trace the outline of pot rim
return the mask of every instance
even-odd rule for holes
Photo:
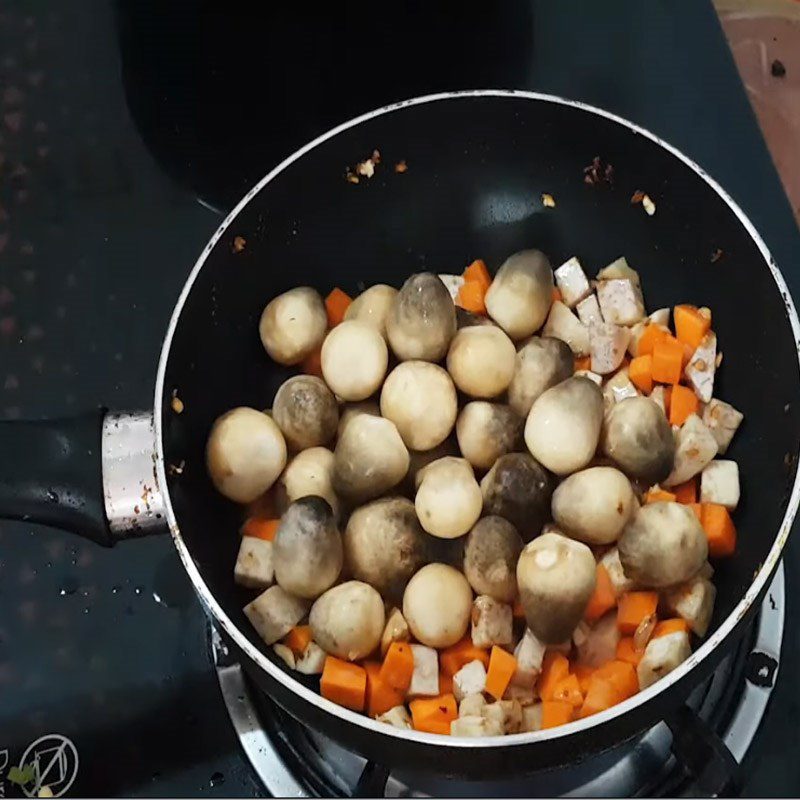
[[[270,660],[233,622],[213,596],[182,537],[168,490],[162,435],[163,391],[172,340],[188,296],[208,256],[239,213],[257,193],[296,161],[322,143],[345,131],[371,119],[409,107],[455,99],[492,97],[529,100],[567,106],[607,119],[651,140],[681,161],[706,182],[729,207],[759,249],[783,299],[796,342],[800,342],[800,322],[786,282],[772,255],[750,219],[726,191],[694,161],[654,133],[616,114],[592,105],[550,94],[519,90],[481,89],[444,92],[421,96],[383,106],[338,125],[296,150],[255,184],[225,218],[199,256],[176,302],[162,346],[155,387],[154,408],[158,481],[163,490],[166,515],[170,531],[179,555],[201,601],[239,648],[262,670],[301,698],[335,717],[375,734],[440,747],[456,748],[515,747],[571,736],[611,721],[648,702],[683,679],[731,634],[761,594],[777,565],[790,532],[800,501],[800,468],[796,473],[787,508],[772,547],[744,596],[712,635],[677,668],[651,686],[623,702],[595,715],[560,726],[535,732],[476,738],[453,737],[398,729],[337,705],[301,683]],[[798,350],[798,369],[800,373],[800,354]]]

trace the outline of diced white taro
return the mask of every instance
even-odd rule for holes
[[[310,641],[300,657],[296,662],[296,670],[304,674],[309,675],[322,674],[327,654],[321,647],[314,642]]]
[[[582,645],[577,646],[577,657],[578,663],[593,667],[599,667],[616,657],[616,651],[620,638],[620,633],[617,627],[616,612],[612,611],[605,615],[588,631],[587,636]]]
[[[668,307],[659,309],[650,314],[648,318],[650,322],[665,327],[669,327],[670,315],[670,310]]]
[[[603,565],[607,572],[616,597],[635,589],[636,585],[634,581],[626,576],[620,560],[619,552],[617,547],[613,547],[602,556],[599,563]]]
[[[392,708],[388,711],[376,717],[378,721],[391,725],[393,727],[403,729],[412,729],[412,721],[406,706],[400,705]]]
[[[738,465],[733,460],[713,460],[703,470],[701,476],[701,503],[715,503],[725,506],[730,512],[737,507],[740,497],[740,485]]]
[[[517,664],[515,673],[512,678],[512,682],[516,685],[524,687],[533,686],[541,670],[546,647],[527,627],[523,636],[514,651],[514,656]]]
[[[599,304],[603,318],[607,322],[630,327],[644,318],[644,304],[640,287],[628,279],[601,280],[597,285],[596,290]]]
[[[296,659],[292,650],[284,644],[277,643],[273,645],[273,650],[278,657],[291,669],[295,669],[296,665]]]
[[[250,536],[242,536],[234,571],[234,579],[237,584],[248,588],[264,590],[271,586],[274,579],[273,556],[273,542]]]
[[[421,696],[437,696],[439,692],[439,679],[438,654],[435,649],[420,644],[410,644],[414,659],[414,668],[407,694],[409,698]]]
[[[591,294],[576,305],[576,309],[579,319],[584,325],[589,326],[593,324],[601,324],[604,322],[598,301],[595,294]]]
[[[591,288],[588,280],[577,257],[572,257],[558,268],[554,273],[555,280],[564,302],[569,308],[573,308],[591,293]]]
[[[489,710],[495,708],[501,710],[503,714],[503,731],[507,734],[520,732],[522,718],[522,705],[515,699],[507,700],[503,699],[487,705],[484,711],[484,716],[490,716],[491,712]]]
[[[393,642],[407,642],[410,637],[409,629],[405,619],[401,611],[397,608],[393,608],[388,614],[381,640],[381,654],[385,656],[386,653]]]
[[[524,732],[534,732],[540,730],[542,725],[542,703],[537,703],[522,709],[522,721],[521,730]]]
[[[672,472],[661,484],[665,487],[670,487],[685,482],[699,473],[710,463],[717,453],[718,446],[714,437],[697,414],[692,414],[684,422],[677,434],[674,464]]]
[[[494,645],[511,645],[513,634],[513,614],[511,606],[498,601],[487,595],[480,595],[474,601],[471,614],[472,630],[471,628],[472,643],[479,648],[488,648]]]
[[[637,272],[630,267],[624,257],[620,257],[598,272],[596,277],[598,281],[617,279],[626,279],[631,280],[637,286],[641,286],[640,278]]]
[[[534,686],[529,686],[525,687],[516,685],[511,682],[506,689],[502,699],[505,700],[516,700],[524,708],[536,702],[539,697]]]
[[[457,701],[460,701],[467,696],[480,693],[484,691],[486,684],[486,669],[481,661],[476,659],[464,665],[461,669],[457,671],[453,677],[453,693]]]
[[[572,633],[572,641],[578,650],[586,641],[591,627],[586,621],[581,620]]]
[[[657,404],[662,411],[666,416],[666,400],[665,387],[661,385],[653,386],[653,389],[649,396],[650,399]]]
[[[716,348],[717,342],[716,335],[710,331],[705,336],[695,351],[685,369],[685,373],[690,382],[693,389],[702,402],[707,403],[711,401],[713,392],[715,370]]]
[[[457,302],[459,290],[465,282],[463,275],[447,274],[439,274],[438,276],[448,290],[454,302]]]
[[[743,419],[743,414],[727,403],[718,399],[712,399],[703,412],[703,421],[711,432],[718,444],[718,453],[724,454]]]
[[[603,388],[604,406],[607,412],[616,404],[627,398],[639,396],[639,392],[629,378],[629,371],[627,367],[623,367],[616,372],[613,377],[608,380]]]
[[[651,685],[677,667],[691,655],[691,647],[688,633],[680,631],[652,639],[648,643],[637,669],[640,689],[644,689]]]
[[[610,323],[604,323],[600,325],[593,325],[589,330],[589,339],[592,371],[602,375],[610,374],[618,369],[624,358],[630,334],[629,329]]]
[[[475,694],[464,697],[459,704],[459,717],[472,716],[481,716],[484,708],[487,704],[483,694]]]
[[[497,719],[487,719],[486,717],[477,715],[464,716],[452,721],[450,727],[450,735],[460,737],[475,737],[498,736],[503,734],[502,722]]]
[[[293,596],[284,591],[280,586],[275,585],[266,590],[250,603],[245,606],[243,610],[250,622],[266,644],[271,645],[286,636],[294,626],[300,622],[309,610],[310,602]]]
[[[667,589],[663,594],[663,602],[670,611],[685,620],[693,632],[701,637],[705,636],[712,616],[716,594],[716,589],[712,582],[701,577],[697,577],[681,585]]]
[[[630,337],[627,348],[628,354],[634,359],[637,355],[639,342],[646,328],[648,323],[644,321],[641,321],[630,327]]]
[[[563,302],[555,301],[552,305],[547,319],[541,332],[542,336],[549,336],[560,339],[569,345],[574,354],[579,356],[588,354],[590,349],[589,330]]]
[[[589,370],[578,370],[574,372],[574,377],[584,377],[596,383],[596,385],[601,386],[603,380],[602,376]]]

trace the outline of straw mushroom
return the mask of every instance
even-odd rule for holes
[[[425,645],[435,648],[449,647],[459,641],[465,634],[470,622],[473,598],[469,583],[461,572],[446,564],[435,563],[422,567],[412,578],[406,588],[403,599],[403,614],[415,639]]]
[[[321,353],[321,366],[324,379],[336,395],[347,401],[357,401],[364,400],[376,392],[384,379],[388,363],[388,351],[385,341],[376,328],[369,324],[358,320],[343,321],[331,330],[323,343]]]
[[[282,471],[286,463],[287,455],[286,443],[280,429],[268,415],[249,407],[238,407],[220,416],[213,425],[206,445],[206,459],[208,473],[217,490],[230,500],[241,503],[248,503],[254,501],[271,487]]]
[[[326,444],[331,441],[336,433],[339,419],[338,405],[335,396],[320,378],[309,375],[299,375],[290,378],[281,385],[274,398],[272,409],[272,417],[282,432],[289,447],[294,450],[300,450]]]
[[[456,421],[456,433],[459,446],[464,457],[478,470],[489,470],[499,457],[516,449],[522,442],[523,419],[508,406],[484,401],[473,401],[464,406]]]
[[[545,391],[572,376],[574,367],[574,358],[570,347],[562,340],[551,337],[533,337],[517,352],[514,374],[508,388],[508,404],[520,415],[526,418],[535,400]]]
[[[339,414],[339,421],[337,429],[337,437],[341,437],[344,429],[350,421],[358,414],[368,414],[373,416],[380,417],[381,413],[380,408],[377,402],[372,399],[353,403],[348,403],[341,407]]]
[[[299,453],[288,463],[279,480],[284,497],[280,499],[287,505],[303,497],[312,496],[322,497],[330,506],[335,517],[339,516],[340,504],[332,485],[334,465],[334,453],[323,447],[312,447]]]
[[[386,319],[398,293],[395,288],[384,284],[378,284],[368,288],[355,299],[347,309],[344,316],[345,320],[359,320],[374,326],[385,339],[386,335]]]
[[[518,559],[523,547],[523,542],[517,531],[511,523],[499,516],[487,516],[478,521],[466,538],[464,553],[464,573],[473,590],[479,595],[486,595],[505,603],[513,602],[517,594],[516,567]]]
[[[516,359],[516,352],[513,342],[501,329],[495,326],[472,326],[463,328],[457,332],[452,341],[447,356],[447,368],[457,387],[464,393],[477,398],[494,398],[506,390],[514,374]]]
[[[309,287],[297,287],[282,294],[270,301],[265,308],[260,319],[259,331],[262,344],[272,359],[280,364],[289,365],[298,364],[320,346],[325,337],[328,321],[324,302],[317,291]]]
[[[444,357],[456,330],[455,306],[449,292],[439,277],[431,273],[419,273],[411,276],[405,283],[395,298],[386,320],[386,334],[392,350],[401,361],[411,360],[438,361]]]
[[[415,508],[422,527],[433,536],[448,539],[460,537],[468,532],[480,516],[482,505],[482,494],[470,464],[464,459],[445,457],[428,465],[418,476],[420,481],[415,500]]]

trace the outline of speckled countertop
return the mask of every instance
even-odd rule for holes
[[[149,408],[160,341],[180,286],[220,216],[208,206],[227,207],[270,165],[314,134],[360,111],[409,94],[455,86],[502,85],[551,91],[602,105],[644,124],[687,151],[725,184],[762,231],[798,297],[797,233],[710,5],[690,1],[676,14],[672,5],[623,1],[611,7],[588,0],[575,0],[567,13],[559,3],[503,3],[499,31],[522,38],[507,51],[469,59],[475,72],[454,77],[445,67],[470,33],[485,36],[486,22],[466,19],[459,34],[438,44],[442,67],[409,77],[401,63],[383,64],[370,81],[346,81],[332,104],[309,103],[302,89],[274,99],[265,93],[262,74],[237,73],[217,98],[223,107],[252,110],[255,150],[239,148],[236,134],[248,128],[248,114],[235,116],[225,151],[199,147],[190,126],[220,125],[219,107],[203,102],[171,114],[187,93],[160,59],[196,44],[218,73],[221,53],[248,49],[246,17],[234,37],[224,28],[199,45],[190,16],[183,25],[181,4],[115,3],[90,0],[79,3],[31,3],[0,6],[0,415],[4,418],[61,414],[97,406]],[[251,796],[259,791],[242,760],[220,698],[206,648],[205,621],[169,540],[156,538],[106,551],[57,532],[4,522],[0,526],[0,789],[14,795],[2,774],[4,749],[15,764],[32,739],[56,731],[71,738],[81,757],[73,795]],[[749,777],[749,793],[782,794],[800,784],[800,763],[783,755],[789,722],[800,714],[795,681],[782,680]],[[798,548],[791,544],[787,556],[790,619],[800,611]],[[800,666],[800,642],[788,641],[784,677]],[[148,46],[132,50],[132,18]],[[217,157],[222,165],[205,184],[193,179],[211,172]],[[167,36],[157,32],[163,15],[174,27]],[[379,58],[380,41],[371,46],[369,58]]]

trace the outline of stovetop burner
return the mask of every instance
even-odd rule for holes
[[[232,661],[215,629],[210,629],[211,647],[223,698],[244,752],[266,791],[273,796],[353,796],[368,765],[367,761],[296,721],[254,686],[236,661]],[[458,797],[536,797],[559,796],[587,797],[676,796],[690,792],[691,778],[671,753],[672,736],[665,722],[661,722],[637,738],[570,767],[502,781],[455,781],[412,772],[391,771],[384,790],[387,797],[453,796]],[[785,589],[783,564],[779,565],[753,628],[705,683],[695,689],[688,702],[725,744],[738,763],[742,763],[765,713],[777,674],[784,627]]]

